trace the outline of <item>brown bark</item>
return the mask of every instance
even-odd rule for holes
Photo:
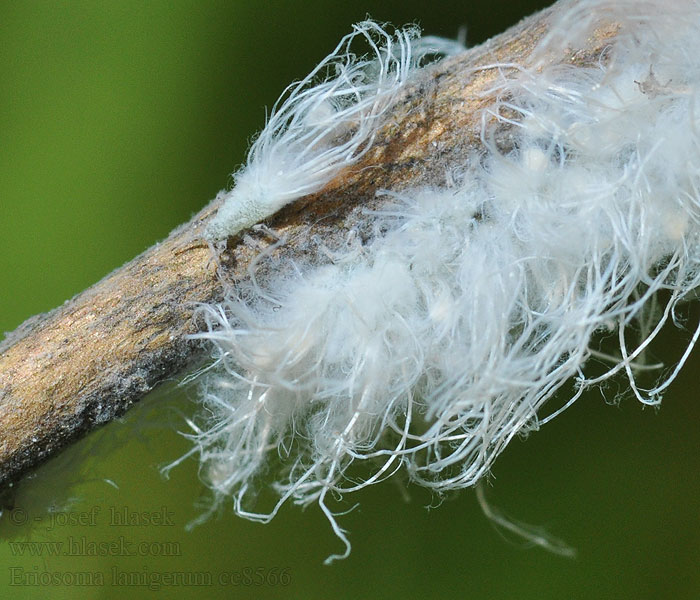
[[[479,149],[481,109],[494,100],[485,93],[498,75],[494,69],[477,70],[484,64],[517,62],[527,64],[528,56],[548,27],[554,8],[536,14],[488,42],[426,70],[406,90],[372,148],[357,165],[340,174],[320,192],[298,200],[275,215],[261,228],[255,228],[229,243],[216,261],[202,237],[203,228],[218,208],[217,199],[170,236],[62,306],[28,320],[0,344],[0,487],[6,486],[74,440],[123,413],[157,385],[204,358],[202,350],[185,336],[197,330],[193,317],[195,303],[222,300],[224,288],[249,276],[248,268],[262,246],[271,250],[257,271],[258,278],[281,272],[295,262],[328,260],[326,250],[342,245],[351,229],[366,240],[372,236],[362,212],[383,202],[375,191],[421,185],[444,186],[447,169],[465,162]],[[549,58],[553,61],[584,63],[596,61],[615,27],[612,23],[588,39],[588,47]]]

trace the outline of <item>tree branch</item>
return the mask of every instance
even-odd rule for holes
[[[255,273],[259,278],[291,268],[295,262],[310,256],[327,261],[328,250],[341,245],[351,230],[369,239],[372,235],[364,216],[367,208],[378,208],[385,200],[375,192],[382,189],[398,190],[419,185],[443,186],[449,166],[462,164],[480,148],[481,110],[494,100],[487,92],[499,74],[495,68],[479,69],[494,63],[528,63],[528,57],[547,29],[556,6],[534,15],[488,42],[426,70],[405,91],[388,122],[360,163],[340,174],[320,192],[301,199],[279,212],[263,227],[257,227],[229,243],[217,259],[202,238],[203,229],[220,204],[218,198],[170,236],[57,309],[29,319],[0,345],[0,486],[6,486],[69,444],[118,416],[157,385],[204,359],[204,352],[186,336],[198,330],[192,316],[197,303],[221,301],[225,288],[251,276],[249,267],[264,247],[267,259]],[[585,48],[548,58],[553,62],[589,64],[600,59],[605,43],[616,29],[613,23],[598,29]],[[509,143],[504,131],[503,144]]]

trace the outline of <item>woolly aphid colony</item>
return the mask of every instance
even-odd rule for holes
[[[700,284],[700,9],[694,1],[646,2],[588,0],[564,3],[529,64],[491,64],[480,68],[499,71],[493,102],[484,112],[483,147],[457,172],[445,173],[445,186],[395,192],[389,209],[369,216],[381,233],[360,249],[351,245],[331,263],[308,267],[295,277],[249,287],[218,305],[200,309],[207,330],[196,336],[210,343],[217,363],[199,377],[206,413],[192,435],[204,478],[215,492],[215,504],[232,498],[236,513],[258,521],[270,520],[287,499],[302,504],[318,502],[349,553],[349,543],[326,501],[373,484],[403,468],[411,480],[440,492],[477,484],[512,437],[537,428],[561,410],[543,407],[559,391],[572,401],[587,388],[617,374],[625,374],[638,400],[655,405],[684,362],[700,332],[696,332],[681,362],[652,390],[635,384],[636,363],[682,299]],[[412,27],[391,33],[373,22],[363,22],[303,81],[290,87],[273,110],[208,233],[213,243],[253,225],[300,196],[314,192],[367,151],[402,87],[416,75],[426,54],[451,54],[456,45],[432,39],[421,41]],[[618,32],[596,66],[548,65],[535,57],[582,43],[602,20],[620,23]],[[617,333],[618,354],[604,374],[586,372],[599,333]],[[256,491],[270,480],[269,464],[281,465],[273,481],[280,500],[268,513],[255,512]],[[513,144],[506,150],[494,143],[490,128],[509,125]],[[370,469],[368,478],[357,482],[347,469],[359,461]],[[362,39],[369,55],[357,59],[349,48]],[[630,328],[645,331],[642,342],[630,347]],[[649,310],[663,289],[668,302],[658,310]]]

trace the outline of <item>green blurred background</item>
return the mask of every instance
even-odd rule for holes
[[[346,500],[347,509],[359,499],[360,507],[340,520],[349,531],[354,550],[349,559],[324,568],[322,559],[341,548],[318,509],[289,506],[268,526],[236,519],[229,511],[188,532],[184,526],[201,512],[194,504],[204,494],[193,460],[183,464],[165,481],[157,468],[186,452],[189,443],[176,433],[195,409],[191,391],[171,385],[142,402],[120,423],[111,424],[71,449],[19,488],[14,513],[6,512],[0,524],[0,589],[3,598],[228,598],[465,598],[469,599],[654,598],[700,598],[700,486],[697,385],[700,356],[693,357],[657,412],[627,398],[615,406],[605,403],[626,387],[622,380],[582,398],[575,406],[528,439],[515,441],[496,464],[488,500],[517,520],[539,525],[576,548],[578,557],[568,560],[499,534],[481,512],[472,489],[448,498],[438,507],[425,491],[388,482]],[[10,331],[30,315],[53,308],[157,241],[230,183],[230,175],[243,160],[250,136],[263,125],[265,112],[288,82],[303,76],[365,15],[399,24],[418,21],[427,33],[453,37],[466,24],[469,44],[479,43],[546,3],[508,1],[423,3],[393,0],[342,3],[261,1],[34,1],[0,3],[0,331]],[[206,572],[218,577],[260,569],[270,585],[217,585],[196,588],[112,585],[121,573]],[[110,527],[109,510],[160,513],[164,507],[174,525]],[[52,585],[44,574],[58,572],[63,580],[78,571],[104,575],[104,586]],[[670,331],[654,352],[669,362],[678,357],[689,332]],[[98,541],[138,549],[139,556],[87,556]],[[83,556],[50,555],[50,549],[16,545],[22,541],[61,542]],[[290,574],[289,585],[273,585],[275,569]],[[84,515],[87,523],[64,523]]]

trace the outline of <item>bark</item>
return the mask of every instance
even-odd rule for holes
[[[448,169],[473,158],[479,152],[482,109],[494,100],[488,92],[499,72],[478,67],[495,63],[527,63],[531,51],[548,29],[555,6],[533,16],[482,45],[425,70],[404,92],[373,146],[360,163],[342,173],[318,193],[302,198],[279,212],[265,224],[229,241],[226,248],[215,254],[202,238],[202,231],[219,206],[218,198],[170,236],[55,310],[29,319],[0,344],[0,488],[5,487],[75,440],[120,415],[160,383],[207,358],[204,350],[186,336],[198,330],[193,315],[196,303],[220,301],[228,288],[250,276],[250,266],[262,248],[268,248],[265,261],[256,267],[256,276],[264,278],[284,271],[299,262],[324,262],[352,231],[369,240],[373,234],[364,217],[367,208],[377,208],[384,200],[375,193],[383,189],[399,190],[420,185],[444,186]],[[616,31],[614,22],[599,28],[584,47],[547,60],[583,64],[598,61],[609,37]],[[501,143],[508,145],[508,134],[504,130]]]

